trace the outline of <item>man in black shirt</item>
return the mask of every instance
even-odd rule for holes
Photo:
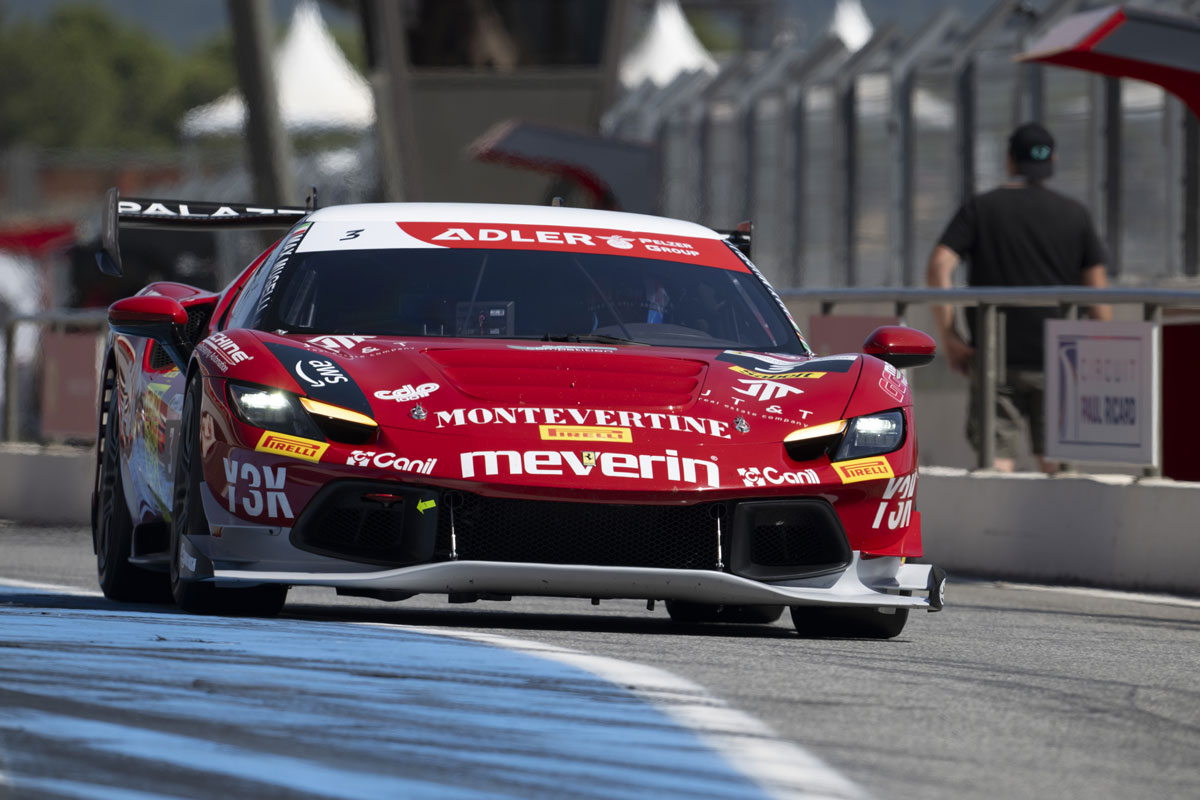
[[[1056,158],[1053,137],[1040,124],[1028,123],[1017,128],[1009,138],[1007,183],[970,199],[956,212],[930,257],[926,281],[933,287],[950,288],[953,270],[964,260],[969,263],[968,282],[970,286],[1024,286],[1079,285],[1106,288],[1105,251],[1084,205],[1045,187],[1041,182],[1052,175]],[[995,469],[1013,470],[1023,417],[1031,432],[1033,451],[1043,471],[1055,471],[1056,465],[1043,459],[1043,364],[1044,320],[1058,316],[1054,309],[1034,307],[1005,308],[1005,376],[998,393]],[[953,306],[940,305],[932,308],[946,357],[953,370],[969,375],[975,351],[955,329]],[[975,416],[975,387],[973,381],[967,431],[973,446],[979,448],[979,426]],[[1105,305],[1089,309],[1094,319],[1111,319],[1111,310]],[[976,341],[975,309],[968,309],[967,317],[972,341]]]

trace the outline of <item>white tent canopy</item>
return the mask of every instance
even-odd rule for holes
[[[640,40],[622,59],[619,75],[622,86],[631,90],[647,81],[663,87],[681,73],[699,71],[715,73],[718,66],[711,55],[698,40],[680,8],[677,0],[658,0],[649,24]]]
[[[851,52],[857,51],[869,41],[874,32],[873,26],[861,3],[861,0],[838,0],[830,26],[830,31],[841,40]]]
[[[375,121],[374,103],[369,84],[347,60],[328,30],[315,0],[302,0],[296,8],[287,34],[272,59],[282,121],[286,129],[293,132],[365,129]],[[244,129],[246,114],[245,103],[239,91],[232,90],[214,101],[186,112],[181,129],[186,137],[238,133]]]

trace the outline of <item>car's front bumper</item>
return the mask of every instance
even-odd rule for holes
[[[837,573],[778,583],[761,582],[718,571],[471,561],[450,561],[375,571],[343,573],[279,572],[238,569],[215,569],[211,579],[223,583],[278,583],[335,587],[346,589],[408,593],[530,595],[596,598],[625,598],[675,600],[724,605],[762,604],[889,607],[941,608],[944,572],[928,564],[905,563],[899,558],[861,559],[856,552],[850,565]]]

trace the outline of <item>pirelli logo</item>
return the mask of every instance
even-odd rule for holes
[[[738,366],[731,366],[731,370],[755,379],[815,379],[823,377],[826,373],[814,371],[774,372],[761,372]]]
[[[869,457],[832,464],[844,484],[863,481],[895,477],[889,462],[883,457]]]
[[[328,449],[329,444],[307,439],[271,432],[264,432],[254,449],[259,452],[276,453],[312,462],[319,462],[323,453]]]
[[[544,440],[567,441],[586,441],[619,442],[632,443],[632,433],[630,428],[590,426],[539,425],[540,438]]]

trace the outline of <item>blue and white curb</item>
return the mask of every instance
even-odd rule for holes
[[[800,747],[780,739],[764,724],[714,698],[697,685],[662,670],[534,642],[483,633],[384,624],[204,617],[107,607],[94,593],[0,580],[0,792],[135,800],[173,795],[199,783],[244,796],[289,792],[319,797],[491,798],[512,797],[863,798],[864,792]]]

